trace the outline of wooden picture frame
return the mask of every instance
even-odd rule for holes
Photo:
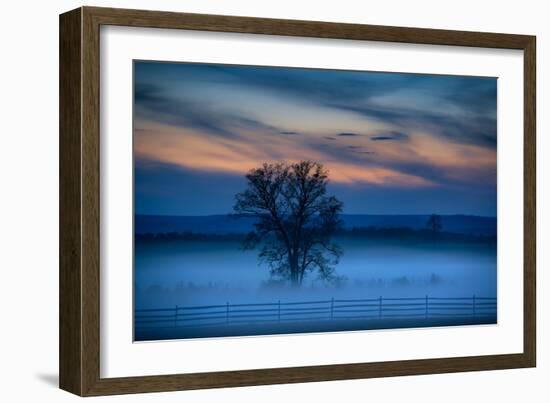
[[[536,255],[536,175],[535,171],[536,51],[535,36],[318,22],[102,8],[84,7],[60,15],[60,312],[60,388],[81,396],[118,394],[319,381],[531,367],[536,363],[535,259]],[[524,50],[524,260],[523,353],[511,354],[332,365],[115,378],[100,378],[100,286],[99,267],[100,229],[99,115],[100,29],[102,25],[160,28],[342,39]]]

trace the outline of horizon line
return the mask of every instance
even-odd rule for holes
[[[339,215],[350,216],[429,216],[434,214],[441,216],[466,216],[470,217],[497,218],[497,215],[468,214],[466,213],[447,213],[449,214],[441,213],[396,213],[392,214],[384,213],[342,213]],[[140,213],[134,213],[134,216],[145,216],[168,217],[210,217],[223,216],[240,215],[245,216],[245,214],[222,213],[210,214],[193,215],[175,214],[162,214]]]

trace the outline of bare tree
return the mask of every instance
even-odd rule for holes
[[[436,214],[432,214],[428,219],[426,223],[426,227],[434,233],[437,233],[441,231],[443,227],[442,224],[442,220],[440,215]]]
[[[253,169],[246,175],[248,189],[236,195],[234,213],[255,216],[257,220],[254,231],[248,234],[244,244],[245,248],[252,249],[260,245],[259,259],[269,266],[271,274],[289,281],[292,285],[299,286],[308,272],[317,271],[320,278],[329,281],[336,280],[334,267],[342,254],[341,248],[330,240],[341,224],[338,214],[342,211],[343,203],[333,196],[327,196],[328,171],[320,163],[309,161],[302,161],[294,164],[270,164],[264,163],[261,167]]]

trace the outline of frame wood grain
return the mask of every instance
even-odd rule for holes
[[[536,41],[534,36],[319,22],[148,11],[83,7],[60,15],[60,295],[60,345],[60,388],[81,396],[105,395],[269,384],[319,381],[531,367],[536,366],[536,272],[536,138]],[[101,25],[113,25],[327,38],[510,49],[519,49],[524,51],[524,335],[524,353],[498,355],[282,368],[118,378],[100,378],[99,217],[100,172],[99,167],[99,34]]]

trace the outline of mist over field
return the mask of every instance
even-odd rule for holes
[[[435,297],[468,297],[473,295],[495,297],[497,272],[495,239],[487,236],[483,238],[467,237],[455,239],[428,239],[417,236],[376,235],[371,234],[341,234],[334,239],[344,250],[336,269],[337,275],[341,277],[333,284],[328,284],[318,279],[315,273],[311,273],[299,289],[285,286],[270,277],[269,270],[258,262],[257,251],[242,249],[241,240],[226,236],[220,239],[191,237],[146,238],[142,235],[136,240],[135,261],[136,308],[157,308],[162,307],[216,304],[306,300],[318,298],[333,298],[423,297],[427,295]],[[470,219],[474,228],[479,228],[481,223],[487,224],[488,218]],[[159,225],[163,229],[162,218]],[[393,217],[395,223],[399,217]]]

